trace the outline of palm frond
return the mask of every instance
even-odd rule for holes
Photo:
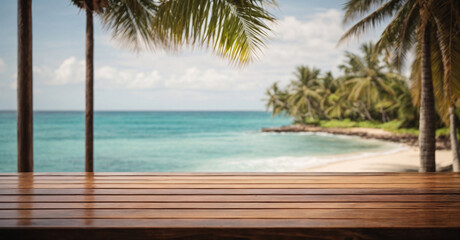
[[[343,43],[347,39],[353,36],[359,38],[359,36],[368,30],[376,27],[387,19],[393,16],[395,12],[399,10],[405,2],[405,0],[387,0],[383,5],[384,1],[375,0],[373,1],[359,1],[364,5],[369,5],[365,2],[374,2],[377,6],[380,2],[382,5],[377,9],[364,18],[353,25],[339,40],[338,44]],[[359,7],[354,7],[350,9],[346,9],[346,15],[355,16],[353,12],[359,13],[360,16],[364,13],[362,10],[369,10],[369,7],[357,8]],[[352,18],[344,18],[345,23],[349,22]]]
[[[159,6],[157,1],[147,0],[109,0],[109,4],[104,12],[101,16],[104,28],[112,33],[112,37],[116,40],[121,43],[122,46],[132,50],[138,51],[145,48],[150,49],[154,49],[157,47],[166,48],[170,47],[169,41],[160,34],[158,34],[158,29],[151,26],[156,21],[156,17]]]
[[[419,24],[419,18],[418,14],[419,8],[418,4],[414,4],[415,1],[412,0],[409,4],[404,5],[404,6],[396,15],[386,28],[382,34],[381,37],[377,43],[377,48],[382,49],[392,49],[392,65],[396,67],[400,72],[404,65],[407,53],[412,47],[417,40],[416,30]]]
[[[275,17],[268,12],[267,6],[275,6],[274,0],[192,0],[186,1],[182,0],[161,0],[156,13],[156,20],[152,27],[157,29],[157,34],[159,34],[161,39],[168,39],[173,47],[177,47],[194,44],[207,48],[211,48],[220,56],[230,59],[231,63],[246,64],[256,59],[269,36],[270,30],[269,24],[275,21]]]

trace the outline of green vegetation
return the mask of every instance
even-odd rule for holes
[[[345,119],[341,120],[327,120],[305,121],[305,124],[313,125],[318,126],[325,128],[353,128],[357,127],[362,128],[371,128],[380,129],[400,134],[407,134],[418,135],[419,131],[417,128],[402,128],[400,127],[402,123],[401,121],[394,120],[384,123],[368,121],[352,121],[349,119]],[[436,136],[445,136],[449,135],[449,128],[441,128],[436,131]]]
[[[267,110],[271,110],[273,115],[288,115],[294,117],[294,122],[329,128],[348,128],[357,127],[382,129],[391,132],[418,135],[418,114],[412,96],[417,96],[420,90],[415,84],[409,85],[407,79],[396,72],[386,57],[386,52],[377,52],[375,44],[369,43],[361,46],[362,55],[346,52],[344,64],[340,65],[343,75],[336,78],[329,72],[322,74],[319,69],[302,66],[297,67],[294,80],[284,88],[280,88],[276,82],[267,90]],[[445,128],[441,113],[436,120],[436,136],[449,135],[449,128]]]
[[[340,65],[343,75],[336,78],[329,72],[322,74],[319,69],[302,66],[297,67],[295,74],[295,79],[282,90],[276,82],[267,92],[267,109],[272,111],[274,115],[286,114],[294,117],[296,122],[313,122],[321,120],[337,120],[349,119],[354,122],[385,123],[397,120],[397,128],[417,128],[417,112],[412,103],[411,95],[407,81],[403,76],[395,72],[386,60],[385,55],[378,52],[373,42],[361,46],[362,55],[346,52],[344,64]]]
[[[342,37],[339,42],[352,37],[357,37],[383,23],[387,23],[376,46],[379,51],[384,49],[390,53],[391,64],[396,70],[401,70],[409,53],[413,53],[416,58],[412,65],[411,82],[413,86],[413,102],[417,105],[420,114],[419,125],[420,172],[432,172],[436,171],[435,155],[436,147],[435,135],[439,115],[444,122],[449,124],[451,130],[450,134],[453,153],[453,170],[460,173],[460,151],[457,139],[457,115],[456,110],[460,96],[460,69],[455,67],[460,62],[460,0],[371,0],[367,1],[355,0],[348,0],[344,6],[345,13],[343,22],[354,24]]]

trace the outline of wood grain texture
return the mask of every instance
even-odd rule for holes
[[[293,189],[271,188],[260,189],[256,188],[244,189],[212,189],[190,188],[185,189],[179,188],[157,189],[156,188],[124,189],[87,189],[83,188],[67,189],[48,189],[44,188],[38,189],[29,188],[21,189],[16,188],[0,189],[0,195],[86,195],[90,190],[92,195],[178,195],[195,195],[199,194],[208,195],[249,195],[253,194],[262,195],[273,194],[294,195],[311,194],[309,195],[325,194],[366,195],[402,195],[425,194],[460,194],[460,187],[458,188],[385,188],[381,189],[375,188],[364,189],[348,188],[303,188]]]
[[[92,9],[93,1],[85,1],[86,6],[87,4],[87,9],[85,9],[86,15],[86,46],[85,55],[86,59],[85,64],[86,69],[85,94],[85,172],[94,172],[94,165],[93,161],[94,155],[94,138],[93,134],[94,122],[94,36],[93,13]]]
[[[32,0],[18,0],[18,48],[17,85],[17,160],[18,172],[33,172],[33,61],[32,57],[33,53],[32,48]]]
[[[361,173],[356,175],[349,173],[208,173],[7,173],[0,175],[0,239],[231,239],[456,239],[460,233],[460,175],[449,173]]]
[[[0,196],[0,202],[199,202],[203,203],[212,202],[299,202],[305,203],[316,202],[435,202],[460,202],[460,195],[441,194],[419,195],[336,195],[332,194],[324,195],[253,195],[254,194],[246,195],[93,195],[89,193],[86,195],[67,195],[63,196],[59,195],[12,195]]]
[[[175,189],[179,188],[188,189],[284,189],[325,189],[329,188],[350,189],[372,189],[377,188],[381,189],[406,188],[420,189],[433,188],[451,188],[456,191],[458,191],[458,184],[430,183],[398,184],[361,183],[351,184],[313,184],[294,184],[296,183],[286,184],[269,183],[261,184],[254,184],[250,183],[246,184],[221,184],[217,183],[207,184],[163,184],[151,183],[137,184],[133,183],[117,184],[104,184],[87,182],[89,183],[73,184],[55,184],[57,183],[50,184],[32,183],[10,184],[7,183],[3,184],[0,183],[0,189],[43,189],[47,188],[56,189],[79,189],[83,188],[90,189]]]

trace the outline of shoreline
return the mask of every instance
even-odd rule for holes
[[[417,136],[409,134],[399,134],[386,131],[381,129],[369,128],[324,128],[315,126],[303,125],[293,125],[274,128],[268,128],[262,129],[262,132],[269,132],[278,133],[289,132],[293,133],[298,132],[325,133],[337,135],[356,136],[366,139],[374,139],[397,143],[407,146],[407,148],[391,153],[376,154],[369,156],[360,156],[358,152],[355,157],[346,158],[342,160],[334,161],[327,161],[319,165],[304,168],[298,170],[309,172],[403,172],[418,171],[419,163],[419,150],[416,146],[418,141]],[[450,142],[444,138],[438,138],[436,145],[436,159],[437,171],[447,171],[452,163],[452,153],[450,149]],[[350,154],[351,157],[356,154]]]
[[[390,132],[382,129],[372,128],[325,128],[317,126],[309,125],[303,125],[297,124],[293,125],[271,128],[265,128],[261,129],[261,132],[271,132],[275,133],[292,132],[292,133],[297,132],[324,133],[332,134],[337,135],[356,136],[367,139],[374,139],[392,142],[397,143],[401,143],[411,147],[415,147],[418,146],[418,136],[410,134],[402,134]],[[447,137],[437,137],[436,142],[436,150],[450,150],[450,139]]]

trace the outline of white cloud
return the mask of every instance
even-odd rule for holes
[[[232,90],[238,87],[233,76],[222,73],[220,73],[213,69],[209,69],[202,71],[195,67],[192,67],[187,69],[183,75],[179,77],[174,76],[164,82],[164,86],[168,88],[179,89],[205,90],[215,90],[219,91],[228,90]]]
[[[156,86],[160,79],[159,73],[157,71],[143,72],[132,70],[121,70],[111,66],[103,66],[95,69],[95,86],[104,89],[150,89]],[[85,61],[76,59],[76,57],[71,57],[66,59],[60,64],[58,68],[53,71],[48,70],[45,68],[34,67],[34,73],[43,78],[48,78],[52,80],[46,81],[47,85],[66,85],[79,84],[85,82]]]
[[[0,72],[4,72],[6,70],[6,66],[4,61],[1,57],[0,60]]]
[[[343,31],[341,25],[341,13],[333,8],[324,12],[317,13],[316,15],[312,16],[311,20],[302,21],[293,16],[289,16],[279,21],[274,27],[274,31],[279,40],[286,42],[291,42],[302,43],[303,45],[316,46],[322,43],[336,43]]]
[[[240,72],[234,69],[220,70],[211,69],[201,70],[196,67],[189,67],[182,75],[178,77],[174,75],[163,81],[166,88],[175,89],[200,90],[205,91],[244,91],[257,90],[261,88],[260,82],[258,78],[248,78],[248,72]]]
[[[157,86],[160,80],[160,76],[158,71],[144,72],[140,72],[132,70],[120,70],[113,67],[108,66],[104,66],[99,68],[95,70],[95,77],[96,85],[101,88],[111,89],[112,88],[119,88],[134,89],[138,90],[143,89],[151,89]]]
[[[48,83],[51,85],[65,85],[79,83],[84,82],[85,78],[85,62],[81,60],[82,61],[77,61],[76,57],[71,57],[64,60],[58,68],[53,72],[53,76]]]
[[[342,50],[336,47],[339,38],[344,32],[341,21],[342,17],[341,13],[337,10],[333,9],[315,14],[308,20],[300,20],[293,16],[289,16],[282,19],[273,27],[276,38],[272,43],[270,43],[265,51],[265,55],[262,61],[270,65],[277,66],[281,65],[290,66],[292,72],[295,66],[300,64],[304,64],[318,67],[324,70],[336,70],[337,62],[337,58],[342,54]]]

